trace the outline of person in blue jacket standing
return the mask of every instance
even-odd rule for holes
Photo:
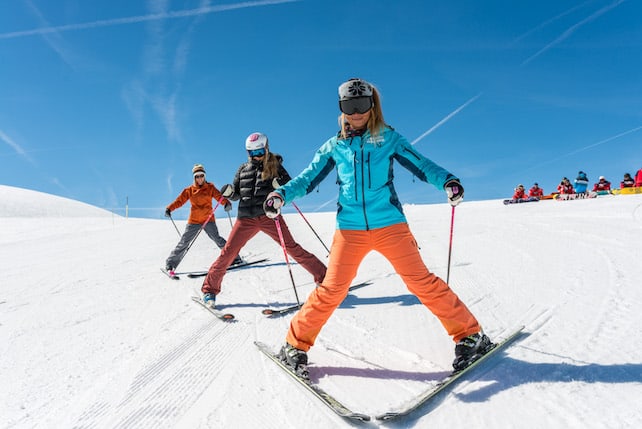
[[[301,375],[307,375],[307,353],[326,322],[345,297],[363,258],[373,249],[387,258],[410,290],[440,321],[455,343],[454,369],[462,369],[493,346],[476,319],[465,305],[443,280],[429,271],[422,259],[416,242],[410,230],[393,183],[393,166],[395,161],[422,180],[444,190],[451,205],[456,206],[463,198],[463,187],[457,177],[416,151],[404,137],[384,122],[379,93],[374,86],[362,79],[351,79],[339,86],[340,132],[320,146],[308,167],[292,180],[269,194],[263,206],[268,217],[278,217],[282,205],[311,192],[331,171],[336,170],[339,189],[336,229],[330,253],[327,272],[323,281],[310,295],[302,307],[291,321],[285,344],[280,351],[281,359]]]

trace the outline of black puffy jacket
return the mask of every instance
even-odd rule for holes
[[[239,200],[237,218],[254,218],[265,214],[263,208],[263,204],[268,194],[275,189],[272,183],[274,178],[262,181],[263,161],[251,160],[241,165],[237,171],[233,183],[234,193],[230,200]],[[288,173],[282,165],[283,158],[277,154],[273,154],[279,162],[277,181],[281,185],[287,183],[291,178]]]

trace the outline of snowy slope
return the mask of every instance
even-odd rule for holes
[[[290,317],[267,319],[259,311],[266,306],[293,304],[294,294],[281,249],[263,234],[253,238],[241,254],[249,259],[269,256],[269,262],[227,274],[218,302],[237,317],[236,323],[224,324],[190,301],[203,279],[169,280],[158,270],[179,236],[168,220],[126,219],[76,202],[39,194],[35,206],[33,192],[0,186],[0,257],[4,270],[0,293],[0,428],[240,428],[351,427],[292,381],[253,347],[257,339],[278,348],[283,341]],[[641,322],[642,194],[563,202],[549,201],[504,207],[501,201],[468,202],[456,207],[451,285],[478,317],[491,337],[499,337],[506,329],[524,323],[528,334],[505,354],[404,421],[376,425],[384,427],[604,428],[639,427],[642,421],[639,399],[642,395],[642,348],[636,338]],[[401,406],[450,369],[454,345],[437,321],[407,290],[380,255],[368,255],[356,279],[374,283],[351,293],[326,326],[310,354],[312,378],[354,410],[375,415]],[[427,265],[442,277],[446,275],[451,208],[446,204],[404,207]],[[178,270],[206,269],[219,252],[212,242],[201,236]],[[298,242],[324,260],[327,253],[297,213],[285,217]],[[327,245],[332,241],[334,213],[305,214]],[[306,272],[296,265],[292,266],[299,296],[304,298],[314,286]],[[217,222],[224,237],[229,232],[230,222],[220,210]]]

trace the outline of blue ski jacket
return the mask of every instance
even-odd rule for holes
[[[281,195],[286,203],[310,193],[332,170],[336,169],[339,194],[337,205],[337,229],[352,230],[369,230],[407,222],[393,184],[393,164],[395,160],[421,180],[432,184],[441,190],[448,181],[458,178],[449,172],[414,150],[407,139],[390,127],[385,127],[381,133],[373,137],[368,130],[362,136],[354,136],[344,139],[338,135],[329,139],[319,148],[310,164],[296,177],[275,191]]]

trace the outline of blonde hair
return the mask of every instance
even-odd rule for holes
[[[373,137],[377,136],[386,126],[381,106],[381,97],[377,88],[371,84],[373,91],[372,100],[373,98],[373,106],[370,111],[370,116],[367,124],[367,128]],[[341,113],[338,119],[341,130],[341,137],[345,139],[348,135],[346,128],[347,121],[344,113]]]
[[[267,143],[264,149],[266,149],[266,153],[263,160],[263,168],[261,176],[261,180],[266,181],[278,177],[279,167],[280,163],[276,155],[270,152]],[[247,157],[250,162],[252,161],[252,157]]]

